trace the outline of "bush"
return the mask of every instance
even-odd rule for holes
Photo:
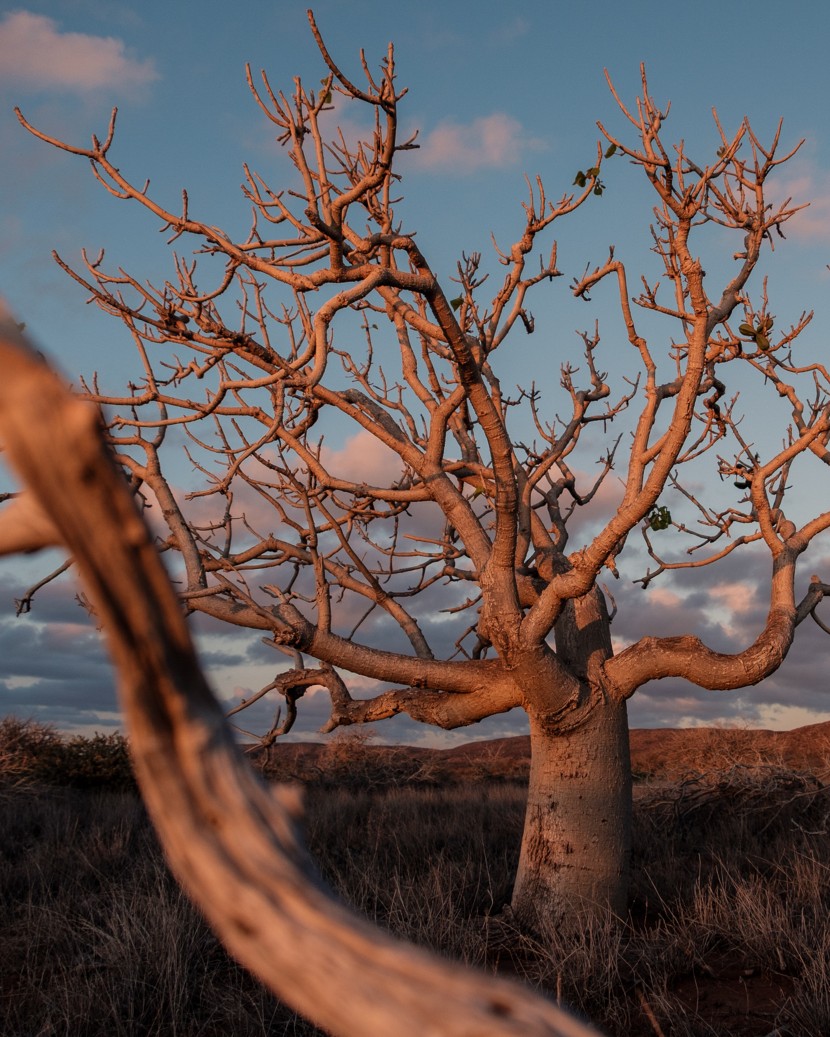
[[[0,789],[35,787],[40,785],[127,790],[135,788],[127,739],[119,733],[103,734],[97,733],[91,737],[79,736],[64,738],[50,726],[31,720],[9,716],[0,720]]]

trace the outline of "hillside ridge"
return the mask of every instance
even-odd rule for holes
[[[278,742],[271,750],[267,769],[277,777],[304,777],[309,771],[322,775],[348,772],[349,767],[365,768],[384,767],[415,777],[426,774],[434,781],[466,780],[485,776],[505,780],[525,780],[530,765],[530,737],[520,736],[474,741],[447,748],[377,744],[366,738],[362,728],[344,729],[342,735],[326,742]],[[762,729],[717,727],[634,729],[630,732],[632,771],[639,778],[676,777],[681,774],[728,770],[734,767],[776,766],[796,771],[830,773],[830,721],[784,731]]]

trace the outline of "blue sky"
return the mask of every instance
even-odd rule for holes
[[[316,19],[335,58],[356,78],[360,47],[375,66],[394,40],[399,84],[410,87],[400,112],[405,130],[419,130],[421,150],[402,156],[402,217],[437,271],[449,277],[462,251],[492,254],[491,237],[508,244],[521,229],[526,175],[542,175],[551,196],[559,197],[595,155],[598,118],[615,131],[624,128],[602,75],[606,67],[623,98],[633,101],[644,61],[655,98],[673,103],[665,138],[682,139],[704,163],[718,144],[710,109],[715,105],[728,131],[748,114],[759,137],[767,139],[783,116],[785,142],[807,141],[781,178],[780,191],[812,203],[766,263],[774,312],[789,320],[812,308],[817,317],[805,336],[805,347],[819,354],[827,342],[830,238],[830,64],[826,59],[830,8],[820,3],[725,3],[703,2],[681,9],[658,3],[526,3],[513,14],[503,2],[316,3]],[[314,87],[326,71],[308,30],[303,2],[120,3],[115,0],[64,0],[0,6],[0,224],[0,289],[20,318],[70,378],[95,370],[123,385],[132,362],[121,328],[95,310],[50,259],[52,248],[74,262],[83,247],[146,278],[165,276],[170,258],[162,236],[137,206],[112,200],[93,179],[84,161],[56,152],[22,131],[11,110],[17,104],[38,128],[76,143],[105,134],[111,106],[118,105],[117,163],[174,209],[185,186],[195,213],[234,232],[248,230],[248,208],[238,189],[245,160],[276,185],[292,175],[244,81],[244,64],[266,69],[273,85],[288,89],[297,74]],[[37,715],[69,730],[105,729],[120,722],[110,674],[93,627],[77,604],[75,584],[66,580],[40,595],[31,615],[15,619],[13,600],[60,559],[54,556],[0,562],[0,711]],[[556,383],[560,361],[579,346],[574,332],[598,319],[608,335],[620,329],[612,298],[599,298],[587,318],[566,292],[569,278],[603,259],[614,242],[635,276],[653,269],[648,228],[651,202],[635,172],[623,162],[607,163],[607,191],[558,232],[563,278],[533,305],[548,340],[515,343],[515,373]],[[725,722],[784,727],[830,717],[825,661],[829,643],[812,624],[804,624],[782,672],[761,687],[725,697],[666,682],[639,692],[632,703],[632,723],[643,725]],[[765,613],[764,563],[749,558],[719,568],[714,588],[710,571],[641,592],[627,582],[613,588],[621,606],[614,634],[625,640],[651,633],[697,632],[715,648],[751,642]],[[203,657],[219,691],[229,702],[271,681],[275,664],[257,640],[198,622]],[[510,715],[461,734],[465,737],[521,731],[521,719]],[[303,736],[323,721],[323,694],[304,699]],[[830,550],[818,543],[805,569],[830,579]],[[827,483],[807,479],[800,506],[815,512]],[[433,736],[403,720],[379,734],[415,740]],[[756,435],[780,438],[784,426],[766,420]],[[625,360],[613,354],[602,359],[613,373],[624,374]]]

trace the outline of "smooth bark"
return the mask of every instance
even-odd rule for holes
[[[513,912],[521,924],[543,934],[548,926],[572,928],[583,924],[586,919],[606,916],[609,910],[622,917],[626,914],[631,836],[631,778],[626,703],[608,700],[595,705],[581,725],[564,734],[551,734],[541,722],[531,720],[532,756],[528,799],[519,866],[512,901]]]

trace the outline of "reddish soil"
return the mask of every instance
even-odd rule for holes
[[[727,728],[657,729],[635,729],[629,733],[634,774],[646,776],[674,775],[680,770],[696,771],[719,770],[737,765],[777,764],[796,770],[819,772],[830,771],[830,721],[787,731]],[[513,767],[526,771],[530,766],[530,737],[516,737],[480,742],[472,742],[456,748],[436,752],[440,758],[464,765],[489,763],[496,765],[496,770]]]
[[[793,985],[792,978],[785,976],[773,976],[750,964],[726,960],[716,963],[707,974],[693,976],[679,982],[672,990],[687,1008],[704,1019],[714,1033],[723,1032],[742,1037],[766,1037],[781,1033],[774,1025],[781,1005],[791,992]]]

